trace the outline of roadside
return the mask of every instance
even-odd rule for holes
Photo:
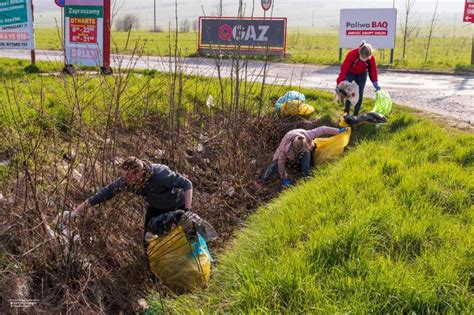
[[[383,89],[389,91],[395,103],[443,116],[455,121],[459,121],[472,127],[474,123],[474,75],[433,74],[387,70],[381,69],[379,81]],[[265,82],[269,84],[287,85],[294,89],[305,87],[333,91],[339,70],[338,66],[295,65],[279,63],[269,63]],[[147,69],[162,72],[168,72],[173,61],[165,57],[143,56],[139,58],[126,55],[112,55],[112,67],[131,65],[136,69]],[[212,77],[218,77],[216,59],[198,58],[184,58],[180,60],[180,66],[183,72],[189,75],[202,75]],[[247,68],[247,80],[251,82],[261,82],[265,63],[261,61],[248,61],[244,64]],[[37,51],[37,60],[42,61],[62,62],[64,56],[58,51]],[[15,51],[1,50],[0,57],[30,59],[29,51]],[[220,76],[229,77],[232,70],[232,63],[228,60],[220,60]],[[369,83],[364,96],[374,99],[374,92]]]

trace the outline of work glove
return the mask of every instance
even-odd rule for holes
[[[74,212],[66,211],[62,212],[64,213],[59,213],[52,222],[52,225],[61,229],[65,227],[66,226],[70,225],[71,222],[74,221],[77,216]]]
[[[291,186],[291,182],[290,179],[286,178],[284,179],[282,179],[282,187],[285,188],[289,188]]]
[[[340,134],[346,131],[347,129],[347,127],[343,128],[340,128],[339,130],[339,134]]]
[[[373,84],[374,88],[378,91],[382,89],[381,88],[379,84],[378,85],[378,81],[377,81],[373,82]]]

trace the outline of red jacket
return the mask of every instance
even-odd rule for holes
[[[371,56],[367,62],[360,60],[359,55],[359,50],[360,49],[357,48],[350,50],[341,66],[341,70],[339,75],[337,79],[337,84],[343,81],[346,77],[348,73],[354,74],[356,75],[361,74],[365,72],[369,69],[369,76],[371,81],[374,82],[378,81],[378,78],[376,66],[375,57]]]

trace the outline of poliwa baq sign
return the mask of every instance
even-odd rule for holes
[[[23,49],[30,50],[34,49],[34,43],[32,9],[31,0],[0,0],[0,49]]]
[[[286,47],[286,40],[287,22],[286,18],[272,18],[268,19],[260,18],[235,18],[213,17],[200,17],[199,22],[199,31],[198,48],[200,53],[219,53],[219,51],[230,51],[242,54],[257,54],[284,55]]]
[[[65,31],[66,64],[92,66],[108,67],[110,56],[110,31],[107,17],[110,13],[110,0],[65,0]]]
[[[395,49],[397,10],[391,8],[385,9],[381,9],[341,9],[340,14],[339,48],[354,48],[358,46],[363,39],[368,42],[376,48],[387,49]]]

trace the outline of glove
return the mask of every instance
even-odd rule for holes
[[[346,131],[347,129],[347,127],[343,128],[340,128],[339,130],[339,134],[340,134]]]
[[[377,81],[373,82],[373,84],[374,88],[378,91],[382,89],[381,88],[379,84],[378,85],[378,81]]]
[[[291,186],[291,182],[290,179],[286,178],[284,179],[282,179],[282,186],[283,188],[287,188]]]

